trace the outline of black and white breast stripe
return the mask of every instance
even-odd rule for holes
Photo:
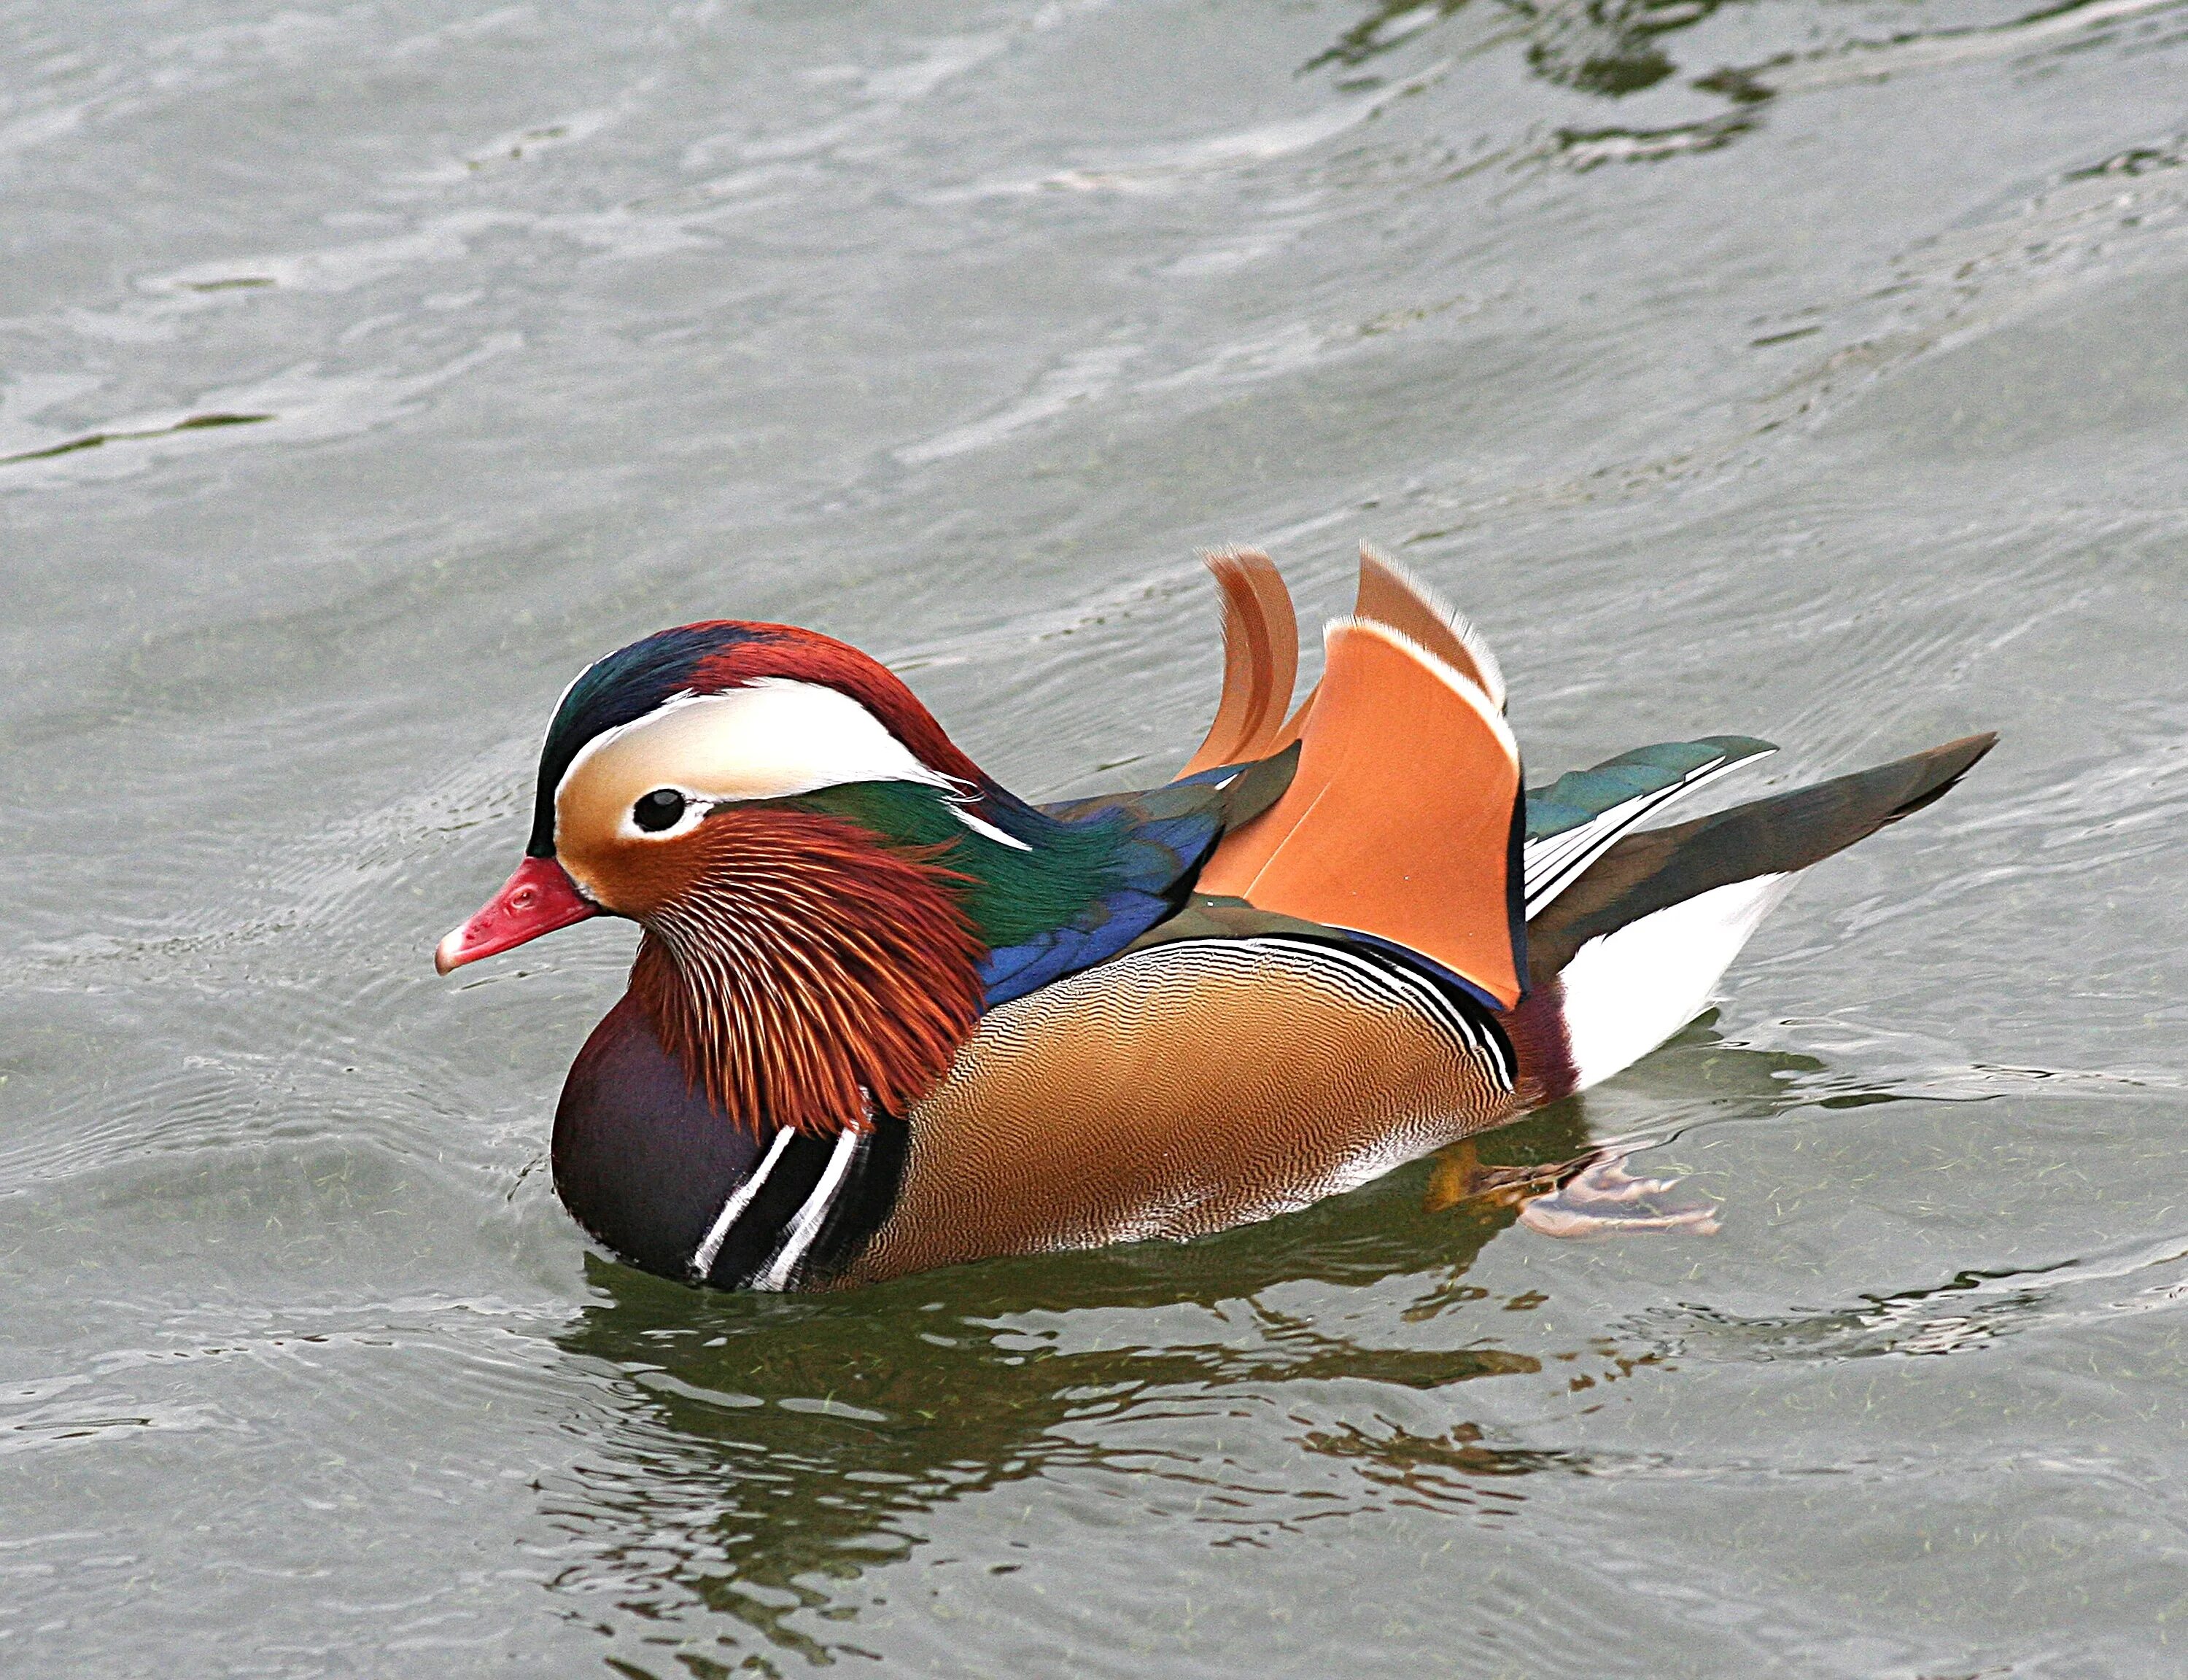
[[[780,1292],[807,1286],[854,1254],[888,1216],[900,1184],[907,1142],[904,1123],[890,1116],[875,1115],[867,1131],[844,1130],[833,1138],[818,1138],[779,1130],[752,1172],[729,1196],[689,1261],[692,1277],[715,1287]]]

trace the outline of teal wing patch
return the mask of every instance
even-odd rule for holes
[[[1525,836],[1529,841],[1545,839],[1578,826],[1630,800],[1671,788],[1715,764],[1729,765],[1777,750],[1772,743],[1750,737],[1722,736],[1644,747],[1622,753],[1589,770],[1568,772],[1548,786],[1527,790]]]
[[[1752,737],[1721,736],[1636,748],[1586,770],[1569,772],[1547,787],[1527,791],[1522,852],[1527,917],[1537,916],[1627,831],[1660,809],[1743,763],[1776,750],[1773,744]]]

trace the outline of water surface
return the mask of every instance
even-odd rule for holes
[[[807,1673],[1142,1676],[2174,1676],[2188,1630],[2188,1170],[2180,1164],[2188,795],[2188,8],[2159,0],[1689,0],[595,5],[169,3],[0,7],[0,1241],[8,1281],[0,1354],[0,1660],[14,1672],[98,1676]],[[629,934],[599,923],[438,982],[429,948],[513,863],[546,710],[585,659],[664,623],[723,614],[810,623],[896,663],[984,765],[1034,797],[1160,779],[1198,739],[1219,675],[1198,545],[1267,545],[1315,613],[1339,610],[1359,538],[1396,553],[1474,612],[1504,657],[1531,769],[1542,776],[1646,741],[1737,730],[1785,743],[1744,787],[1784,786],[1990,726],[2005,742],[1951,799],[1816,871],[1732,974],[1717,1013],[1627,1076],[1485,1145],[1520,1168],[1613,1140],[1719,1210],[1720,1230],[1554,1242],[1494,1199],[1434,1209],[1426,1163],[1305,1214],[1207,1242],[964,1268],[837,1299],[702,1299],[593,1255],[554,1200],[542,1158],[562,1068],[619,986]]]

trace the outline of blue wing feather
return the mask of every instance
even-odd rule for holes
[[[1127,823],[1110,866],[1113,887],[1070,922],[1032,939],[992,951],[979,970],[990,1008],[1115,956],[1142,933],[1175,913],[1223,831],[1221,797],[1212,786],[1170,787],[1150,792],[1111,796],[1043,808],[1042,815],[1068,823]]]

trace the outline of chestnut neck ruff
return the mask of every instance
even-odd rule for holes
[[[868,831],[830,815],[778,809],[719,815],[704,824],[685,854],[699,865],[641,918],[645,929],[630,985],[664,1046],[718,1107],[762,1132],[776,1126],[820,1137],[867,1126],[873,1108],[900,1116],[941,1081],[979,1015],[984,993],[976,967],[987,953],[959,900],[962,878],[932,861],[939,848],[890,848]]]

